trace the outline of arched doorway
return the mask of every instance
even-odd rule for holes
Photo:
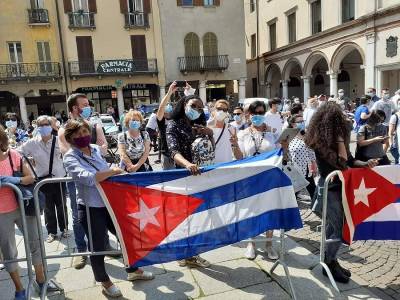
[[[265,75],[265,84],[266,88],[265,93],[265,97],[268,98],[281,97],[282,93],[280,84],[281,78],[281,71],[279,67],[275,64],[271,64],[267,67]]]
[[[12,93],[7,91],[0,91],[0,123],[4,125],[4,117],[7,112],[14,112],[18,114],[20,117],[19,98],[19,97]]]
[[[303,87],[302,78],[303,74],[302,67],[299,61],[295,58],[292,59],[289,59],[285,66],[283,70],[283,78],[282,89],[283,89],[282,93],[282,97],[287,97],[289,98],[294,97],[298,97],[303,100]],[[287,89],[287,91],[284,90]]]
[[[309,96],[313,96],[322,94],[329,95],[329,75],[327,75],[329,68],[328,58],[326,56],[323,52],[318,51],[313,53],[307,58],[304,69],[305,76],[309,77],[310,87]]]

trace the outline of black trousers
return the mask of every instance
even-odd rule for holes
[[[57,234],[57,222],[59,228],[61,232],[65,230],[68,226],[68,213],[66,205],[66,200],[65,196],[66,192],[66,187],[64,183],[50,183],[52,184],[47,184],[42,187],[41,190],[45,195],[45,199],[46,197],[44,212],[46,227],[48,234]]]
[[[107,246],[109,242],[107,231],[109,231],[116,236],[116,231],[110,215],[105,207],[101,208],[89,207],[90,216],[92,237],[93,245],[93,249],[91,249],[90,242],[88,242],[89,246],[89,250],[93,252],[98,252],[105,251]],[[104,255],[94,255],[90,257],[91,264],[95,279],[98,282],[105,282],[110,280],[105,268]],[[78,205],[78,220],[84,229],[87,237],[89,237],[88,225],[86,207],[83,205]],[[131,267],[126,269],[127,272],[134,272],[138,269]]]
[[[151,142],[152,146],[153,144],[154,150],[155,151],[159,150],[158,149],[157,140],[158,136],[157,131],[151,128],[146,128],[147,133],[148,132]]]
[[[308,175],[309,175],[308,169],[307,171],[306,179],[309,183],[309,184],[306,188],[312,200],[313,198],[315,193],[316,187],[315,180],[314,182],[314,178],[313,176],[309,177]]]

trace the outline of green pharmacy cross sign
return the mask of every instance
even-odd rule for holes
[[[98,64],[97,71],[99,73],[131,73],[135,70],[135,65],[133,61],[131,60],[106,60],[108,61],[103,61]]]

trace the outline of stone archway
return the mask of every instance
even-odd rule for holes
[[[297,58],[290,58],[286,63],[283,69],[282,74],[282,98],[287,98],[295,96],[296,97],[302,98],[303,92],[303,83],[302,85],[303,70],[302,66],[300,62]]]
[[[317,51],[310,54],[305,63],[304,70],[304,74],[305,74],[303,78],[304,82],[304,97],[307,98],[311,96],[323,94],[329,94],[329,75],[327,74],[329,71],[329,59],[322,51]],[[309,87],[306,87],[308,83]]]
[[[281,71],[278,65],[277,65],[273,63],[266,68],[265,77],[265,83],[266,89],[265,94],[266,98],[282,97],[281,96],[281,91],[280,82],[282,77],[281,76]]]

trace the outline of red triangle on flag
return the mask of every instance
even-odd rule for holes
[[[193,213],[203,202],[202,200],[194,197],[156,190],[129,184],[118,183],[103,181],[101,185],[117,222],[120,229],[125,246],[129,265],[133,265],[137,261],[144,257],[164,240],[173,230]]]

